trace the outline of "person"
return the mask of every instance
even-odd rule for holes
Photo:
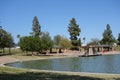
[[[102,46],[102,56],[104,53],[104,48]]]

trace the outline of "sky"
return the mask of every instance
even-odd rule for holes
[[[86,43],[90,42],[92,38],[102,39],[102,35],[105,29],[107,24],[109,24],[112,30],[113,36],[116,38],[118,38],[118,33],[120,33],[120,0],[0,0],[0,26],[7,31],[12,34],[13,37],[15,42],[17,43],[19,41],[16,36],[19,34],[22,36],[27,36],[31,35],[28,33],[32,32],[32,23],[34,16],[38,16],[37,17],[41,26],[41,30],[47,32],[49,32],[51,37],[53,38],[54,36],[60,34],[58,35],[66,36],[68,39],[70,36],[68,30],[68,26],[72,18],[75,18],[78,25],[81,30],[81,32],[79,38],[83,39],[84,36],[86,39]]]

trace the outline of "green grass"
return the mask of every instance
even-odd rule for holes
[[[32,54],[31,52],[27,52],[27,54],[24,50],[24,52],[20,49],[11,49],[11,53],[9,53],[9,49],[5,49],[5,53],[2,53],[2,49],[0,49],[0,54],[5,55],[21,55],[19,56],[23,55],[27,55]]]
[[[30,71],[26,69],[21,69],[6,67],[0,67],[0,80],[120,80],[120,78],[103,78],[93,77],[87,76],[73,75],[69,75],[57,73],[43,72]]]
[[[105,79],[97,78],[82,76],[78,76],[72,75],[74,76],[59,74],[51,73],[37,72],[31,72],[28,70],[21,70],[14,68],[16,69],[12,68],[4,67],[0,67],[0,80],[103,80]]]

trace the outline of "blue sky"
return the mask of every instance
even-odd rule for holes
[[[107,24],[110,24],[111,28],[113,32],[114,37],[116,38],[118,37],[118,33],[120,33],[120,0],[0,0],[0,25],[3,26],[3,30],[4,29],[11,33],[14,38],[14,41],[17,42],[18,40],[16,37],[17,34],[20,34],[21,36],[25,36],[29,35],[30,32],[32,32],[32,21],[34,16],[37,16],[39,20],[39,22],[42,27],[41,26],[42,31],[48,31],[52,37],[58,34],[65,36],[68,38],[70,37],[68,31],[68,25],[70,22],[71,18],[73,18],[74,17],[79,25],[80,29],[81,29],[80,38],[86,37],[86,43],[90,41],[92,38],[96,38],[101,39],[102,37],[102,33],[103,33],[105,29]]]

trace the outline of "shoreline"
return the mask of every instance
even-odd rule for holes
[[[74,53],[75,52],[71,53],[66,53],[52,54],[41,55],[35,56],[30,56],[16,55],[10,55],[4,56],[0,56],[0,66],[8,63],[19,62],[32,60],[36,60],[49,59],[60,58],[73,57],[78,57],[84,54],[85,53],[80,52]],[[120,54],[120,51],[108,51],[110,52],[105,52],[102,54],[101,52],[102,56],[107,55],[111,55]]]
[[[75,53],[74,52],[72,53],[66,53],[52,54],[41,55],[35,56],[30,56],[16,55],[10,55],[4,56],[0,56],[0,65],[3,65],[8,63],[19,62],[33,60],[47,59],[61,58],[72,57],[79,57],[79,56],[84,54],[82,52],[80,53],[81,52],[77,53],[79,52]],[[107,55],[111,55],[120,54],[120,51],[108,51],[110,52],[105,52],[102,54],[101,52],[102,56]]]

